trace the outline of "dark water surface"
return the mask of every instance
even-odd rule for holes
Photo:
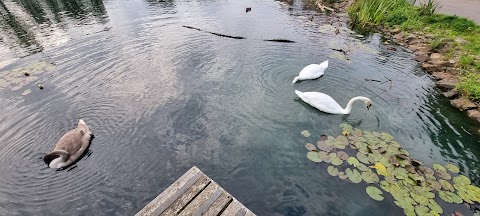
[[[478,185],[480,181],[479,162],[480,151],[478,125],[463,114],[452,108],[447,100],[440,97],[431,80],[411,58],[412,54],[397,46],[398,51],[387,50],[380,35],[362,37],[348,30],[342,18],[330,17],[307,10],[303,11],[298,3],[292,6],[269,0],[154,1],[150,0],[1,0],[0,5],[1,23],[0,46],[0,215],[133,215],[192,166],[196,165],[258,215],[400,215],[404,212],[390,201],[376,202],[368,197],[363,184],[356,185],[328,176],[325,165],[315,164],[306,158],[305,142],[315,143],[321,134],[339,134],[338,124],[345,121],[362,129],[390,132],[415,157],[430,165],[434,162],[453,162]],[[96,136],[86,156],[68,170],[58,171],[47,168],[40,158],[52,149],[62,134],[75,126],[79,118],[83,118]],[[359,102],[348,116],[324,114],[305,105],[294,94],[295,89],[303,91],[319,91],[331,94],[343,107],[353,96],[362,95],[373,99],[373,108],[369,111]],[[330,65],[323,78],[291,85],[292,80],[305,65],[328,60]],[[225,38],[186,28],[181,25],[247,38],[243,40]],[[263,41],[263,39],[290,39],[297,43],[279,43]],[[333,48],[350,50],[347,60]],[[342,25],[340,34],[335,35],[333,26],[324,24],[332,22],[334,26]],[[23,77],[22,70],[35,70],[29,78]],[[364,82],[364,79],[391,80],[391,82]],[[313,136],[306,138],[299,133],[308,129]],[[252,6],[252,12],[245,13],[245,6]],[[44,90],[36,88],[40,83]]]

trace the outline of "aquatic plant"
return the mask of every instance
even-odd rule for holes
[[[316,145],[308,143],[304,146],[308,149],[307,158],[314,162],[319,163],[323,162],[329,164],[326,171],[330,175],[357,184],[363,181],[367,184],[365,191],[371,198],[377,201],[383,201],[386,195],[390,194],[393,198],[396,205],[403,209],[406,215],[439,215],[444,212],[443,207],[434,199],[436,198],[452,204],[478,205],[480,201],[480,188],[472,184],[469,178],[460,174],[460,168],[451,163],[443,165],[435,163],[430,167],[411,157],[409,152],[396,142],[393,136],[385,132],[363,131],[343,122],[340,126],[343,135],[333,136],[322,135]]]
[[[51,63],[43,61],[38,61],[26,66],[16,68],[9,71],[0,71],[0,90],[10,88],[10,90],[14,91],[18,90],[27,85],[33,82],[38,80],[40,74],[54,70],[56,66]],[[23,91],[22,95],[27,95],[33,91],[28,89]],[[43,86],[40,88],[43,89]]]

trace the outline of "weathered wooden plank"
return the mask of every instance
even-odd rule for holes
[[[210,184],[191,202],[187,205],[185,209],[182,210],[179,214],[180,216],[184,216],[188,215],[189,216],[193,215],[202,205],[204,203],[210,198],[219,187],[219,185],[214,183],[215,184]]]
[[[197,209],[193,215],[194,216],[200,216],[208,210],[212,205],[221,195],[223,191],[224,190],[220,187],[218,187],[206,201]]]
[[[158,215],[161,213],[169,206],[189,188],[204,174],[195,166],[194,166],[171,185],[166,189],[151,202],[135,215],[138,216],[147,216]]]
[[[238,200],[234,199],[221,215],[222,216],[244,216],[246,213],[246,209]]]
[[[168,216],[177,215],[179,212],[181,210],[196,196],[207,187],[208,184],[211,184],[212,180],[205,176],[205,175],[201,175],[203,176],[183,194],[172,204],[160,215],[164,216]]]
[[[209,216],[212,215],[218,215],[226,206],[232,199],[231,195],[224,191],[221,195],[211,206],[203,215]]]
[[[245,216],[256,216],[253,212],[247,209],[247,214],[246,212]]]

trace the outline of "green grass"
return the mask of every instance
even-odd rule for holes
[[[461,81],[455,90],[472,99],[480,100],[480,26],[476,25],[473,21],[460,17],[440,14],[435,14],[436,10],[441,6],[434,2],[434,0],[424,0],[427,2],[421,2],[420,7],[415,7],[411,1],[405,0],[355,0],[347,11],[351,19],[354,27],[371,28],[382,26],[389,28],[399,28],[406,33],[420,33],[433,35],[433,39],[429,43],[433,51],[438,51],[448,44],[449,48],[443,55],[456,61],[456,67],[462,69],[460,76]]]

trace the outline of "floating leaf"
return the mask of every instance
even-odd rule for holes
[[[343,151],[338,151],[336,154],[338,155],[336,156],[343,160],[348,160],[349,157],[347,153]]]
[[[447,172],[447,170],[441,165],[436,163],[435,162],[432,166],[434,170],[439,171]]]
[[[439,195],[441,199],[449,203],[454,203],[461,204],[463,201],[459,196],[451,192],[447,191],[439,191]]]
[[[474,200],[476,199],[467,193],[463,191],[457,191],[457,195],[466,202],[470,204],[474,204],[473,200]]]
[[[327,172],[332,176],[336,176],[340,173],[339,172],[338,168],[337,168],[333,166],[329,166],[327,169]]]
[[[311,151],[307,153],[307,158],[314,162],[322,162],[322,160],[318,157],[317,152],[315,152]]]
[[[349,164],[355,167],[356,167],[361,163],[354,157],[349,157],[347,161],[348,163]]]
[[[304,146],[310,151],[316,151],[316,147],[312,144],[310,143],[308,143]]]
[[[343,172],[339,172],[338,177],[343,180],[345,180],[349,177]]]
[[[305,130],[300,133],[305,137],[309,137],[310,135],[309,131],[307,130]]]
[[[450,172],[455,173],[459,173],[460,171],[458,167],[450,163],[448,164],[445,165],[445,166]]]
[[[419,204],[426,205],[430,202],[428,202],[429,199],[422,195],[412,191],[411,193],[410,191],[410,195],[415,202]]]
[[[446,181],[442,179],[440,179],[439,182],[443,189],[446,190],[453,192],[455,191],[454,187],[447,181]]]
[[[430,198],[428,207],[434,211],[439,214],[442,214],[443,212],[443,208],[442,210],[441,206],[438,205],[435,200],[431,199]]]
[[[360,173],[356,169],[350,170],[352,169],[348,168],[347,167],[346,174],[350,180],[354,183],[360,183],[362,181],[362,177]]]
[[[380,182],[380,187],[387,192],[390,192],[390,185],[387,181],[383,180],[381,181]]]
[[[329,138],[325,135],[321,135],[320,137],[320,141],[324,141],[328,139]]]
[[[317,142],[317,145],[318,147],[321,151],[330,152],[333,150],[333,147],[326,145],[324,141],[321,141]]]
[[[381,155],[382,154],[387,152],[387,148],[385,147],[380,147],[379,149],[378,147],[378,151]]]
[[[343,160],[336,156],[336,153],[335,156],[333,156],[331,155],[335,153],[331,153],[330,155],[331,163],[332,165],[339,166],[343,164]]]
[[[370,166],[371,168],[375,168],[377,172],[379,175],[388,176],[388,174],[386,170],[386,167],[380,163],[378,162],[374,165],[376,166]]]
[[[436,172],[437,176],[438,176],[443,179],[447,180],[451,180],[452,178],[450,174],[449,174],[445,171],[437,170]]]
[[[365,164],[370,164],[370,163],[367,156],[364,154],[360,152],[357,152],[356,157],[357,155],[357,159],[361,162]]]
[[[460,175],[453,178],[453,180],[454,184],[457,185],[470,185],[471,183],[470,179],[467,177],[463,175]]]
[[[438,191],[439,190],[442,188],[441,184],[436,181],[431,179],[427,179],[426,181],[430,187],[434,188],[433,189]]]
[[[377,183],[379,180],[379,176],[372,172],[362,172],[362,174],[361,174],[364,181],[368,183]]]
[[[373,172],[370,168],[365,165],[361,163],[360,163],[355,167],[361,171],[368,172]]]
[[[326,152],[320,151],[317,153],[317,157],[323,161],[327,162],[325,163],[330,163],[330,157],[328,153]]]
[[[418,205],[415,207],[415,211],[417,215],[426,215],[429,211],[430,209],[428,207],[420,205]]]
[[[377,201],[381,201],[385,198],[381,195],[383,195],[383,191],[382,193],[381,190],[373,186],[368,186],[366,189],[367,194],[373,199]]]

